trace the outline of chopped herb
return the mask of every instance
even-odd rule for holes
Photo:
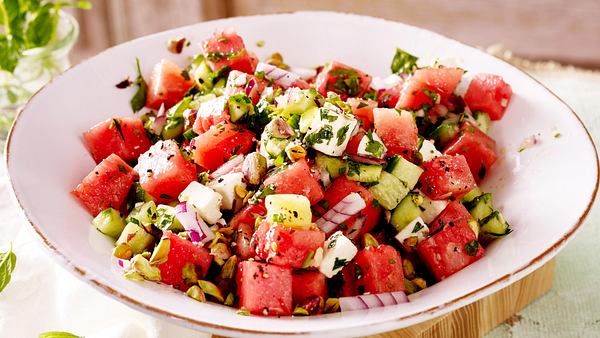
[[[11,244],[8,252],[4,252],[0,253],[0,292],[2,292],[6,286],[7,286],[11,279],[11,275],[16,265],[16,260],[17,258],[15,254],[12,250],[12,244]]]
[[[128,172],[126,168],[122,165],[118,164],[120,165],[117,165],[118,170],[122,173],[127,174]]]
[[[284,223],[286,220],[286,216],[283,214],[273,214],[272,219],[273,222],[280,223]]]
[[[479,247],[478,242],[475,240],[472,241],[466,244],[464,248],[466,253],[470,256],[474,256],[477,254]]]
[[[406,52],[399,48],[396,48],[396,52],[394,56],[392,61],[391,68],[392,73],[404,73],[409,74],[415,71],[417,67],[416,64],[418,58],[415,56]]]
[[[365,108],[363,107],[367,107],[369,106],[365,103],[361,101],[358,105],[357,108],[358,109]]]
[[[122,140],[125,141],[124,136],[121,125],[118,119],[112,119],[110,125],[109,124],[109,129],[111,129],[114,127],[116,128]]]
[[[351,69],[341,68],[337,68],[330,71],[329,75],[336,78],[333,86],[335,90],[339,92],[348,94],[350,96],[355,96],[359,94],[360,90],[359,80],[359,76],[355,69]]]
[[[558,138],[557,139],[562,137],[562,134],[560,133],[556,133],[554,136],[554,138]]]
[[[337,120],[338,118],[338,116],[334,115],[330,115],[328,114],[329,110],[327,109],[321,108],[319,111],[321,120],[325,121],[326,120],[330,122],[333,122]]]
[[[336,144],[338,147],[342,145],[344,142],[350,126],[349,125],[345,125],[345,126],[339,129],[336,134],[337,138],[337,142]]]
[[[322,200],[317,203],[317,204],[323,208],[326,209],[330,208],[329,207],[329,202],[326,200]]]
[[[370,153],[374,156],[380,159],[383,155],[384,149],[384,145],[380,142],[374,140],[372,131],[368,131],[366,134],[368,141],[365,150]]]
[[[302,268],[304,269],[309,267],[309,265],[312,260],[314,256],[314,251],[310,251],[306,258],[301,267]]]
[[[38,338],[83,338],[82,336],[78,336],[74,334],[68,332],[60,331],[51,331],[47,332],[39,333]]]
[[[188,141],[190,141],[197,136],[198,136],[198,134],[194,132],[195,131],[191,128],[189,129],[183,133],[184,138]]]
[[[412,233],[416,233],[420,230],[424,228],[423,224],[422,224],[419,222],[417,222],[413,228],[414,229],[410,232]]]
[[[279,167],[283,165],[284,163],[284,158],[283,153],[280,153],[275,159],[273,163],[276,167]]]
[[[236,313],[239,315],[248,316],[252,315],[248,312],[250,311],[242,307],[238,309]]]
[[[161,194],[159,197],[163,199],[173,199],[173,197],[167,194]]]
[[[354,176],[359,177],[360,175],[360,164],[356,162],[352,161],[349,160],[347,163],[347,174],[350,176]]]
[[[182,70],[181,74],[183,78],[187,81],[189,81],[191,78],[189,73],[187,69],[183,69],[185,70]]]
[[[425,87],[423,90],[424,94],[430,98],[434,104],[438,102],[439,96],[440,95],[436,92]]]
[[[148,87],[142,75],[140,65],[139,58],[136,58],[136,64],[138,75],[134,83],[138,86],[138,89],[130,101],[130,104],[133,111],[136,112],[140,110],[145,106],[146,102],[147,89]]]
[[[334,271],[343,268],[348,262],[348,260],[347,259],[343,259],[336,257],[334,263],[333,268],[332,270]]]
[[[333,249],[331,248],[335,247],[338,237],[339,239],[339,234],[334,236],[333,235],[330,239],[330,242],[327,247],[329,249]]]
[[[377,92],[368,92],[362,97],[366,99],[370,99],[376,101],[377,101],[378,97],[378,96]]]
[[[325,140],[329,141],[332,138],[333,134],[332,127],[331,125],[326,125],[317,131],[307,135],[304,140],[307,145],[311,146],[318,143],[323,143],[321,142]]]

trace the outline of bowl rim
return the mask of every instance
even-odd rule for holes
[[[35,96],[49,86],[57,79],[81,64],[89,62],[97,56],[108,52],[122,44],[108,48],[95,55],[84,60],[77,65],[70,66],[67,70],[55,77],[33,94],[28,100],[18,111],[9,132],[5,147],[5,164],[10,183],[9,189],[13,198],[24,217],[37,235],[38,240],[43,244],[57,262],[78,278],[90,284],[96,289],[134,309],[153,315],[157,315],[195,329],[205,329],[209,331],[225,333],[281,335],[299,335],[316,334],[325,330],[313,331],[280,332],[238,328],[232,325],[226,326],[190,318],[186,316],[173,313],[132,298],[95,279],[93,274],[76,265],[49,240],[45,236],[31,218],[21,203],[10,173],[10,155],[13,132],[21,116]],[[585,209],[577,220],[561,238],[529,262],[510,273],[500,277],[489,283],[460,297],[451,300],[447,302],[407,316],[400,316],[385,322],[369,324],[365,326],[378,326],[383,324],[404,321],[411,318],[421,317],[409,325],[414,325],[430,319],[426,316],[438,311],[441,315],[450,311],[449,307],[455,304],[467,305],[478,300],[477,295],[481,294],[485,295],[498,290],[490,290],[497,284],[507,283],[504,288],[531,273],[528,269],[541,266],[552,258],[572,239],[574,234],[579,231],[594,204],[600,184],[600,161],[597,149],[590,133],[581,119],[573,109],[557,95],[538,80],[518,67],[499,57],[485,53],[490,57],[494,58],[523,74],[538,84],[561,103],[576,119],[587,135],[595,156],[596,170],[596,179],[593,191]],[[124,44],[172,31],[178,30],[209,22],[222,22],[226,24],[230,21],[240,18],[261,18],[286,15],[336,15],[353,17],[357,19],[364,19],[380,21],[390,24],[400,24],[419,29],[455,42],[464,47],[484,52],[477,48],[439,33],[427,29],[397,21],[365,15],[336,11],[292,11],[272,14],[263,14],[231,17],[205,21],[147,35],[121,43]]]

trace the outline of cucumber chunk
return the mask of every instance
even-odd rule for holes
[[[486,193],[477,197],[473,200],[467,204],[467,208],[475,220],[480,221],[489,216],[493,212],[492,199],[492,193]]]
[[[100,232],[114,239],[118,238],[125,227],[125,223],[123,219],[120,215],[118,211],[112,208],[108,208],[99,213],[93,220],[92,223]]]
[[[144,252],[154,241],[154,237],[150,234],[141,226],[134,223],[128,223],[123,230],[121,234],[117,240],[116,245],[122,244],[123,243],[128,245],[132,250],[133,254],[138,254]]]
[[[474,118],[476,122],[477,126],[482,132],[487,133],[491,124],[491,120],[488,114],[484,112],[480,111],[476,111],[475,113],[474,111]]]
[[[471,202],[476,198],[484,194],[483,193],[479,188],[480,187],[476,187],[474,188],[462,197],[460,201],[463,203],[467,203]]]
[[[490,239],[495,239],[506,235],[511,232],[509,225],[504,219],[502,215],[499,211],[493,211],[490,215],[480,221],[481,225],[480,229],[482,237]]]
[[[423,202],[423,197],[419,193],[415,192],[410,192],[407,196],[403,198],[399,205],[393,210],[391,217],[390,222],[395,228],[399,232],[410,223],[415,219],[421,215],[421,211],[420,206]]]
[[[394,209],[408,193],[409,189],[405,186],[403,182],[393,175],[385,171],[382,171],[377,184],[369,188],[369,190],[377,200],[381,206],[388,210]]]
[[[385,170],[389,172],[395,176],[399,179],[405,184],[407,188],[412,189],[414,188],[420,176],[423,172],[423,169],[400,156],[395,156]]]
[[[170,206],[162,204],[156,207],[157,219],[155,223],[156,227],[164,231],[170,230],[175,232],[179,232],[184,230],[182,225],[175,215],[175,208]]]
[[[311,124],[314,119],[317,115],[319,110],[318,107],[312,107],[303,113],[300,118],[299,125],[299,130],[301,133],[305,133],[308,131]]]
[[[244,94],[236,94],[229,97],[228,104],[228,109],[230,116],[231,121],[235,123],[239,121],[246,116],[250,114],[253,110],[252,101],[249,97]]]
[[[439,145],[441,149],[447,145],[451,141],[455,138],[459,131],[459,126],[455,123],[442,123],[435,129],[430,133],[429,137],[435,139],[435,144]]]
[[[346,161],[340,158],[335,157],[331,157],[318,152],[316,156],[316,160],[315,161],[318,168],[324,168],[328,172],[332,179],[334,179],[346,173]]]
[[[350,180],[368,183],[378,181],[383,169],[381,165],[374,165],[358,163],[353,161],[347,161],[347,176]]]

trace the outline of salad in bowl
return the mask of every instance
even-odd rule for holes
[[[166,58],[158,63],[147,80],[140,73],[135,81],[123,80],[117,88],[138,87],[130,102],[136,116],[117,116],[98,123],[83,133],[83,141],[96,165],[71,193],[88,210],[98,231],[114,240],[113,260],[114,270],[129,279],[167,284],[201,302],[211,301],[237,308],[240,315],[303,316],[387,306],[408,302],[409,296],[440,282],[485,256],[486,246],[512,232],[508,222],[494,204],[492,194],[479,188],[500,156],[494,139],[487,134],[494,121],[501,120],[511,101],[512,87],[500,76],[487,73],[473,74],[445,60],[426,67],[417,67],[417,57],[399,49],[391,52],[391,75],[380,79],[343,62],[330,60],[315,69],[290,68],[278,52],[262,63],[233,29],[218,29],[202,43],[203,51],[182,68]],[[178,38],[169,44],[174,53],[180,51],[187,41]]]

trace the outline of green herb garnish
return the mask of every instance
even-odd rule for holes
[[[147,89],[148,87],[142,75],[139,59],[140,58],[136,58],[136,66],[138,74],[137,78],[134,82],[138,87],[136,92],[130,101],[130,105],[133,111],[136,112],[140,110],[144,107],[146,103]]]
[[[394,56],[392,61],[391,68],[392,73],[404,73],[409,74],[413,72],[417,69],[416,63],[418,59],[417,57],[402,50],[396,47],[396,52]]]
[[[464,248],[466,253],[470,256],[474,256],[477,254],[479,247],[478,242],[475,240],[472,241],[466,244]]]
[[[11,279],[12,272],[14,271],[16,264],[16,260],[17,258],[15,254],[12,250],[12,244],[11,244],[8,252],[4,252],[0,253],[0,292],[2,292],[6,286],[7,286]]]

